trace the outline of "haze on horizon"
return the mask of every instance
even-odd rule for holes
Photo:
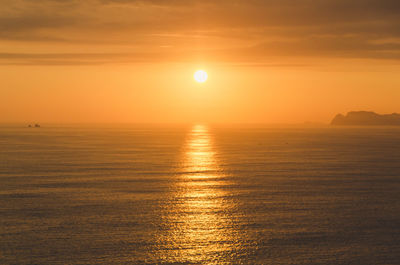
[[[399,112],[400,86],[400,2],[396,0],[298,0],[197,1],[193,0],[64,0],[0,0],[0,122],[252,122],[275,123],[328,122],[339,112],[344,113],[351,110],[371,110],[381,113]],[[210,77],[205,84],[194,83],[193,74],[198,69],[205,69]]]

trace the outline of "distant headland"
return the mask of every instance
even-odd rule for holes
[[[354,111],[346,113],[348,115],[337,114],[332,121],[330,125],[347,126],[400,126],[400,114],[395,113],[391,114],[385,114],[381,115],[374,112],[364,111]]]

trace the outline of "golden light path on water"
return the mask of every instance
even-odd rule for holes
[[[210,132],[206,126],[196,125],[192,129],[187,139],[183,153],[182,164],[185,173],[181,175],[173,187],[174,191],[173,203],[168,208],[165,219],[169,227],[168,232],[160,240],[166,245],[162,254],[162,262],[173,263],[218,264],[228,263],[234,254],[238,236],[231,216],[231,211],[234,207],[233,203],[227,200],[228,192],[224,187],[229,184],[224,177],[218,163]]]

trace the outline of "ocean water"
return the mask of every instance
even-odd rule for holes
[[[1,125],[0,130],[0,264],[308,264],[400,264],[400,128],[347,128],[323,127],[318,128],[245,126],[168,125],[106,126],[45,126],[41,128],[25,128],[21,126]]]

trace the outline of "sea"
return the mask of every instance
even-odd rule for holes
[[[263,125],[213,125],[199,124],[177,125],[58,125],[44,124],[39,128],[29,128],[25,125],[4,125],[0,126],[0,264],[270,264],[324,265],[329,264],[391,265],[400,264],[400,127],[271,126]]]

